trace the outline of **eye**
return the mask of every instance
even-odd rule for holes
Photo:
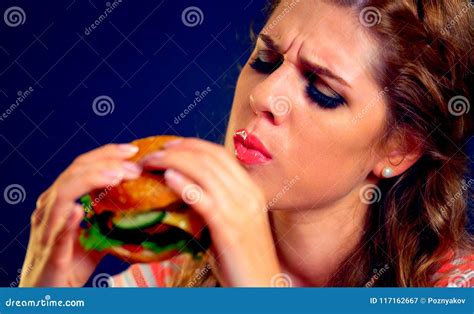
[[[306,90],[309,97],[315,102],[322,107],[328,109],[334,109],[342,105],[346,102],[344,98],[337,93],[326,84],[319,79],[314,73],[310,73],[312,74],[307,75],[308,79],[308,84]]]
[[[269,74],[276,70],[283,62],[283,59],[281,55],[274,52],[270,50],[261,50],[257,52],[257,56],[250,64],[251,67],[258,72],[266,74]]]

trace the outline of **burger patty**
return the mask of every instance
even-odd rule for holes
[[[128,244],[134,244],[139,245],[146,241],[148,242],[152,242],[161,247],[176,243],[182,240],[186,240],[186,248],[190,249],[193,252],[198,252],[208,248],[210,245],[211,240],[208,228],[206,228],[202,231],[200,239],[196,239],[190,234],[181,229],[172,226],[166,230],[159,233],[149,234],[139,229],[122,229],[117,227],[113,228],[109,228],[109,222],[113,216],[113,212],[104,212],[93,217],[97,222],[101,233],[109,238],[121,241]]]

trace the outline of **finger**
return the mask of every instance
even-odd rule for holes
[[[169,168],[165,173],[164,178],[165,176],[166,183],[176,194],[180,195],[184,202],[191,206],[195,211],[203,217],[207,224],[212,225],[216,221],[217,211],[211,212],[209,208],[216,208],[212,205],[214,202],[210,196],[198,185],[193,181],[177,171]]]
[[[84,216],[83,208],[78,204],[74,204],[72,207],[66,223],[56,227],[52,232],[51,241],[48,245],[51,249],[51,253],[50,257],[52,264],[58,267],[69,265],[72,259],[75,240],[80,229],[80,223]]]
[[[99,159],[106,159],[110,158],[115,159],[123,159],[130,158],[138,152],[139,148],[136,146],[129,144],[108,144],[92,150],[77,157],[75,160],[76,163],[87,163],[95,161]]]
[[[33,212],[31,216],[31,224],[32,228],[34,228],[40,225],[43,219],[44,214],[45,210],[48,206],[51,206],[52,200],[51,193],[50,189],[48,189],[42,193],[38,198],[36,204],[36,208]]]
[[[235,175],[246,174],[244,169],[237,161],[234,154],[225,149],[222,145],[220,145],[207,141],[196,138],[183,138],[173,141],[169,142],[165,145],[165,149],[170,150],[176,149],[179,150],[185,150],[203,153],[212,157],[215,162],[217,162],[227,169]]]
[[[49,229],[57,227],[61,229],[63,224],[66,222],[64,218],[69,217],[72,204],[81,196],[93,190],[117,185],[123,180],[129,180],[137,178],[141,172],[141,167],[134,163],[126,161],[101,161],[93,164],[66,175],[54,185],[50,193],[54,193],[55,203],[51,206],[46,207],[43,219],[46,237]]]
[[[236,182],[235,176],[226,169],[215,163],[214,160],[207,155],[200,153],[183,150],[168,150],[161,151],[151,154],[142,161],[144,168],[151,168],[166,169],[171,168],[176,170],[196,183],[208,192],[213,194],[227,192],[243,184],[240,182]]]
[[[96,189],[103,188],[110,185],[115,185],[119,183],[123,180],[128,180],[137,178],[141,173],[142,169],[141,166],[135,163],[127,161],[111,160],[103,160],[93,163],[80,165],[75,167],[66,173],[57,181],[58,198],[67,202],[74,201],[84,194]]]

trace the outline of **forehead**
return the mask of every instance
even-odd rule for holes
[[[358,13],[352,8],[334,5],[331,1],[313,0],[294,0],[283,2],[279,4],[269,19],[262,32],[273,39],[284,54],[292,55],[294,53],[333,69],[351,83],[361,76],[367,74],[370,65],[376,61],[378,46],[375,39],[370,34],[370,30],[359,22]]]

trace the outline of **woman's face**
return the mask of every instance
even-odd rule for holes
[[[233,152],[263,190],[272,209],[307,209],[328,206],[346,198],[358,200],[360,187],[368,183],[367,178],[381,158],[374,149],[383,135],[387,111],[383,98],[384,91],[372,77],[371,73],[378,47],[374,40],[369,37],[367,28],[359,22],[359,18],[351,9],[332,5],[322,1],[300,1],[294,0],[279,5],[260,34],[254,51],[241,72],[236,89],[226,140],[226,147]]]

